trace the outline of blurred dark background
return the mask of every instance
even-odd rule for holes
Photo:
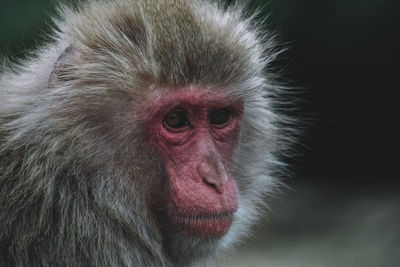
[[[249,5],[250,9],[261,8],[260,20],[268,16],[265,26],[279,34],[279,42],[288,49],[280,58],[276,64],[283,81],[300,88],[295,95],[299,100],[296,112],[287,112],[303,122],[303,136],[296,148],[299,154],[289,160],[294,176],[287,183],[292,187],[280,203],[275,204],[272,222],[261,225],[258,237],[247,247],[242,248],[241,256],[226,264],[232,266],[256,266],[286,266],[400,266],[400,187],[399,155],[400,75],[400,0],[338,0],[332,1],[310,0],[252,0]],[[28,50],[38,46],[51,25],[49,17],[53,14],[56,1],[42,0],[0,0],[0,54],[10,58],[23,58]],[[254,253],[253,247],[264,248]]]

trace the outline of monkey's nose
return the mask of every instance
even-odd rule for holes
[[[218,162],[215,167],[211,165],[206,161],[202,161],[198,166],[198,172],[204,184],[212,188],[218,192],[219,193],[223,193],[224,189],[224,185],[228,179],[226,174],[225,169],[221,162]]]

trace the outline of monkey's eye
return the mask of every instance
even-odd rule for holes
[[[229,109],[228,108],[224,108],[222,109],[216,110],[211,113],[209,117],[210,119],[210,123],[214,124],[221,125],[225,123],[230,119],[231,113]]]
[[[174,112],[169,114],[165,117],[164,122],[165,123],[169,126],[173,128],[181,128],[186,126],[189,125],[189,122],[184,112],[182,111],[176,111]]]

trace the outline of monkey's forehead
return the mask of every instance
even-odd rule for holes
[[[146,1],[124,0],[117,0],[112,2],[98,1],[91,1],[79,11],[65,17],[70,26],[66,31],[82,50],[88,60],[104,63],[105,67],[110,68],[110,76],[117,68],[119,77],[135,77],[148,79],[159,84],[166,84],[183,85],[192,83],[199,84],[211,84],[223,86],[230,84],[238,84],[249,79],[262,76],[265,61],[263,55],[263,46],[256,29],[250,26],[251,22],[243,16],[240,8],[223,9],[216,5],[205,1],[180,0]]]
[[[172,90],[164,90],[154,91],[150,94],[145,102],[141,104],[138,110],[146,117],[151,117],[166,113],[178,107],[180,108],[195,109],[200,110],[218,108],[229,106],[235,107],[238,112],[242,112],[243,108],[243,100],[240,98],[234,97],[227,93],[222,91],[217,91],[207,88],[200,89],[191,87],[193,88],[184,88]]]

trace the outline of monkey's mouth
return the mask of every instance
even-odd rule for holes
[[[176,213],[171,216],[173,224],[180,229],[189,234],[192,235],[204,237],[214,237],[216,238],[221,237],[226,234],[232,224],[234,212],[220,212],[222,213],[208,214],[194,214]]]

